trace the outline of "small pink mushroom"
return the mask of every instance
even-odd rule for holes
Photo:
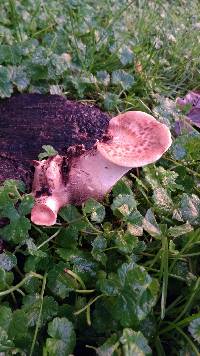
[[[79,205],[90,197],[100,200],[109,192],[117,181],[132,168],[139,167],[155,162],[165,153],[172,143],[170,131],[166,125],[162,124],[150,115],[139,111],[132,111],[118,115],[110,120],[108,131],[109,140],[105,142],[98,142],[94,148],[77,157],[72,158],[70,161],[66,185],[63,181],[62,174],[60,167],[62,157],[57,156],[51,160],[50,164],[46,161],[41,161],[36,168],[35,177],[33,187],[33,193],[36,198],[36,204],[33,209],[31,218],[34,223],[41,225],[51,225],[55,223],[58,210],[68,203]],[[51,195],[37,198],[36,192],[44,179],[49,183]]]

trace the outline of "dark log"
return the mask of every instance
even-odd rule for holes
[[[6,179],[21,179],[26,183],[28,191],[30,190],[34,170],[31,161],[38,158],[38,154],[42,151],[42,145],[51,145],[62,155],[67,155],[67,149],[72,146],[79,145],[84,145],[86,150],[90,149],[94,145],[96,141],[102,139],[108,126],[109,120],[109,116],[93,105],[68,100],[61,96],[55,95],[27,94],[19,94],[11,97],[11,98],[0,101],[0,184]]]

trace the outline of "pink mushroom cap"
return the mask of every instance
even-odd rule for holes
[[[97,142],[97,148],[101,155],[108,160],[117,165],[131,168],[140,167],[157,161],[168,149],[172,143],[170,131],[168,127],[158,121],[152,116],[146,113],[139,111],[129,111],[112,118],[109,123],[109,133],[112,138],[106,142]]]

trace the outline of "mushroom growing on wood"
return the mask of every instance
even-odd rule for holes
[[[78,205],[92,197],[100,200],[127,171],[134,167],[140,167],[158,160],[171,144],[171,137],[169,129],[150,115],[139,111],[131,111],[110,119],[107,114],[103,113],[96,107],[70,101],[58,96],[48,96],[28,94],[16,96],[0,104],[0,136],[2,144],[0,151],[0,181],[9,178],[20,178],[29,183],[33,180],[32,191],[35,198],[35,205],[32,210],[31,219],[35,224],[49,226],[55,223],[59,209],[68,203]],[[51,144],[58,150],[59,154],[46,160],[32,162],[34,169],[34,177],[30,175],[31,162],[39,153],[43,144]]]

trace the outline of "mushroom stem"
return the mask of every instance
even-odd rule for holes
[[[67,204],[67,200],[65,196],[65,201],[61,200],[59,196],[57,195],[53,195],[48,197],[44,197],[41,199],[36,199],[36,202],[32,210],[31,215],[31,221],[37,225],[41,225],[50,226],[55,224],[57,219],[57,215],[59,210],[63,205]]]
[[[102,156],[100,152],[95,149],[87,152],[74,160],[71,167],[69,175],[70,191],[71,203],[80,204],[89,198],[101,199],[109,192],[119,179],[127,173],[130,169],[129,167],[125,167],[117,165],[109,161]]]
[[[60,208],[68,203],[69,203],[69,197],[66,186],[65,181],[67,177],[63,178],[62,170],[64,159],[65,158],[58,155],[57,156],[50,158],[47,160],[38,161],[34,161],[35,171],[33,185],[33,189],[32,193],[35,198],[35,204],[32,210],[31,214],[31,218],[32,222],[38,225],[44,225],[48,226],[52,225],[56,223],[57,215]]]

